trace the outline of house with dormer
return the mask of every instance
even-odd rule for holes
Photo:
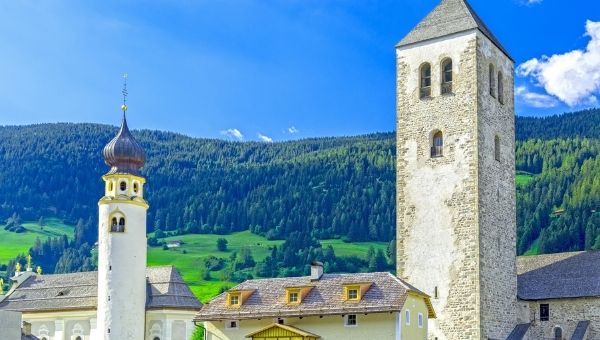
[[[241,339],[264,340],[282,340],[387,339],[427,339],[428,320],[436,317],[428,295],[393,275],[386,272],[347,274],[323,274],[323,264],[316,262],[311,267],[311,276],[249,280],[221,294],[206,304],[196,316],[196,322],[205,329],[205,340],[236,340]]]

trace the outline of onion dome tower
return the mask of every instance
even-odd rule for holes
[[[97,319],[98,339],[109,340],[135,340],[144,339],[146,292],[146,218],[148,205],[144,198],[144,190],[145,178],[139,173],[145,162],[144,151],[129,130],[126,117],[127,103],[126,76],[123,91],[123,120],[117,135],[104,147],[103,154],[105,162],[111,169],[102,177],[105,183],[105,193],[99,202],[98,288],[98,300]]]

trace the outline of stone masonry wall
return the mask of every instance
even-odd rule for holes
[[[478,31],[477,48],[478,88],[478,159],[479,224],[480,260],[481,316],[481,339],[505,339],[510,333],[517,323],[515,307],[517,292],[516,257],[516,220],[515,197],[515,140],[513,63],[486,37]],[[504,92],[504,105],[499,101],[498,71],[503,74]],[[490,94],[489,65],[494,67],[494,89],[495,97]],[[495,136],[500,139],[500,160],[495,159]]]
[[[479,256],[478,222],[477,166],[478,161],[477,138],[477,40],[475,32],[468,32],[397,50],[397,264],[398,275],[431,296],[438,318],[430,322],[429,339],[481,339],[480,317]],[[419,68],[425,61],[432,64],[432,99],[419,99]],[[449,56],[453,61],[453,94],[440,95],[441,61]],[[437,129],[444,133],[444,157],[431,158],[430,151],[433,134]],[[440,295],[435,298],[435,287]]]
[[[554,327],[562,327],[562,334],[564,339],[570,339],[576,326],[579,321],[589,320],[591,323],[588,332],[587,339],[592,340],[600,340],[600,298],[596,297],[594,298],[586,298],[564,299],[537,301],[519,301],[520,308],[527,310],[529,318],[526,322],[531,322],[531,326],[527,334],[527,340],[537,340],[554,339]],[[540,321],[539,316],[539,305],[542,303],[548,303],[550,308],[549,321]]]

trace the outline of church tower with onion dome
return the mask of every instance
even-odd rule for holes
[[[116,136],[104,147],[103,154],[105,162],[111,169],[102,177],[105,183],[105,192],[99,203],[98,287],[97,327],[99,339],[110,340],[137,340],[144,339],[146,292],[146,254],[147,250],[146,223],[148,204],[144,198],[144,189],[145,179],[140,172],[140,168],[144,165],[145,157],[143,149],[134,138],[128,128],[126,117],[127,106],[125,101],[126,86],[123,91],[124,97],[122,124]]]

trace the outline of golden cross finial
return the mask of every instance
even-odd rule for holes
[[[27,257],[27,269],[31,269],[32,256],[29,254]]]
[[[126,112],[128,107],[127,106],[126,102],[128,93],[127,90],[127,78],[128,76],[126,72],[123,76],[124,80],[122,93],[123,95],[123,103],[121,107],[121,108],[124,113]]]
[[[15,266],[15,272],[18,273],[20,272],[21,268],[21,266],[19,262],[17,262]]]
[[[37,267],[36,271],[38,275],[41,275],[42,274],[42,270],[41,266],[37,266]]]

